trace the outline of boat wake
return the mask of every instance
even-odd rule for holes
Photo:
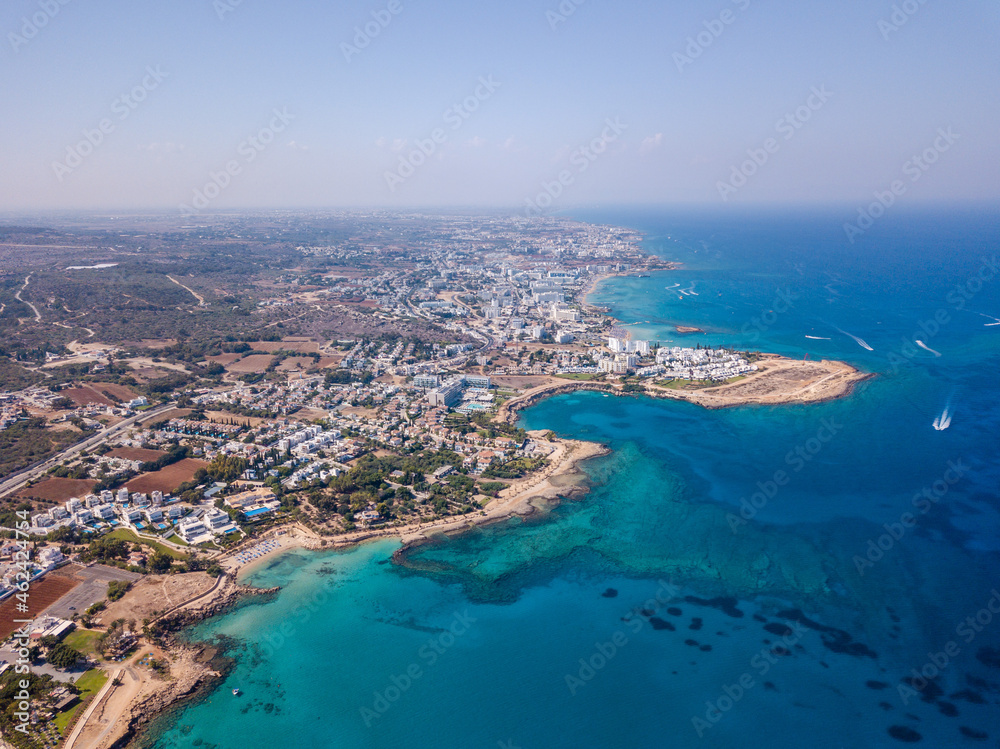
[[[860,346],[865,349],[869,351],[875,351],[867,342],[862,339],[839,328],[836,328],[837,331],[853,339]]]
[[[932,424],[933,428],[938,431],[942,431],[947,429],[950,427],[952,420],[952,416],[947,406],[942,413],[942,414],[935,418]]]
[[[805,338],[815,340],[832,340],[831,338],[827,337],[821,337],[817,336],[805,335]]]
[[[918,339],[914,339],[914,341],[918,346],[931,353],[936,357],[942,357],[941,353],[933,349],[926,345],[922,340]]]
[[[993,322],[983,324],[987,327],[1000,326],[1000,318],[993,317],[993,316],[982,313],[975,313],[977,314],[993,321]]]

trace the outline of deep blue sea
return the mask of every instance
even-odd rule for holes
[[[611,454],[586,464],[592,492],[529,521],[516,520],[412,551],[403,567],[390,562],[397,543],[380,541],[343,553],[290,552],[253,574],[252,583],[284,588],[273,601],[245,605],[188,633],[197,640],[222,637],[237,665],[217,691],[163,719],[144,741],[159,747],[516,748],[806,747],[998,746],[1000,735],[1000,321],[1000,213],[986,210],[914,210],[898,208],[850,245],[842,227],[853,212],[670,212],[648,209],[592,211],[577,218],[643,230],[649,251],[684,264],[680,270],[606,281],[592,297],[641,337],[679,345],[722,344],[801,357],[841,359],[875,375],[847,398],[822,404],[706,410],[687,403],[580,393],[549,399],[523,414],[524,426],[609,445]],[[703,330],[681,336],[675,324]]]

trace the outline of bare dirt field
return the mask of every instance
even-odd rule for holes
[[[120,458],[126,460],[147,462],[156,460],[167,454],[162,451],[139,448],[125,447],[120,447],[112,450],[107,454],[109,457]]]
[[[562,383],[566,381],[545,375],[500,375],[492,377],[492,382],[496,387],[509,388],[517,390],[523,390],[549,384]]]
[[[249,423],[250,427],[256,427],[263,423],[270,423],[271,420],[258,417],[252,417],[240,415],[235,415],[225,411],[205,411],[206,416],[210,422],[224,424],[234,421],[239,424]]]
[[[290,351],[298,353],[319,353],[319,346],[314,340],[303,338],[289,338],[279,342],[256,342],[250,344],[253,350],[268,353],[273,353],[279,351]]]
[[[155,472],[143,474],[129,481],[125,486],[132,492],[140,492],[147,493],[157,490],[167,493],[175,491],[181,484],[191,480],[198,469],[208,466],[206,462],[189,458],[187,458]]]
[[[192,409],[172,409],[156,417],[156,421],[176,419],[177,418],[183,418],[192,413]]]
[[[107,406],[113,406],[114,402],[104,394],[91,385],[82,385],[77,387],[66,389],[59,394],[70,399],[77,406],[81,406],[93,404]]]
[[[139,622],[157,612],[162,612],[207,590],[213,585],[215,579],[203,572],[169,575],[150,575],[136,582],[126,595],[117,601],[109,604],[101,614],[101,622],[110,622],[120,618],[133,619]]]
[[[227,366],[240,359],[243,354],[235,353],[226,353],[214,356],[206,357],[206,361],[218,363],[224,366]]]
[[[28,591],[27,612],[19,612],[16,607],[20,603],[14,595],[0,603],[0,641],[5,640],[12,633],[21,626],[14,623],[13,619],[28,619],[33,618],[79,584],[81,582],[73,577],[73,573],[77,568],[73,565],[48,573],[43,579],[31,584]]]
[[[278,371],[285,372],[291,372],[298,371],[303,372],[312,369],[316,367],[316,362],[310,357],[287,357],[277,368]]]
[[[117,398],[121,401],[127,402],[137,397],[137,393],[127,387],[113,383],[106,383],[98,382],[89,384],[94,389],[108,397]]]
[[[272,355],[262,354],[250,355],[232,364],[226,366],[227,371],[238,374],[255,373],[264,373],[274,358]]]
[[[21,489],[15,496],[19,498],[48,500],[56,502],[63,502],[74,497],[82,497],[91,491],[96,482],[89,480],[80,480],[65,478],[48,478],[36,485]]]

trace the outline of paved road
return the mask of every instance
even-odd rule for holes
[[[106,698],[116,689],[115,680],[125,675],[125,669],[116,669],[89,705],[83,715],[75,724],[73,729],[64,745],[65,749],[72,749],[89,721],[97,709]]]
[[[174,404],[168,404],[142,413],[101,431],[70,447],[42,463],[5,478],[0,484],[0,498],[20,489],[33,479],[42,476],[49,470],[68,458],[72,458],[83,451],[96,446],[105,440],[131,427],[137,422],[152,418],[173,408]]]

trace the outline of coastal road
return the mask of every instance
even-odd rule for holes
[[[125,673],[125,669],[121,668],[110,674],[108,680],[87,707],[83,715],[77,721],[64,745],[64,749],[73,749],[79,737],[95,712],[102,703],[117,687],[115,681],[123,677]]]
[[[157,416],[174,408],[174,404],[170,403],[150,410],[129,418],[115,425],[105,429],[70,447],[58,454],[41,463],[23,470],[0,481],[0,497],[6,496],[20,489],[32,480],[43,475],[50,469],[56,466],[63,461],[76,456],[140,422]]]

